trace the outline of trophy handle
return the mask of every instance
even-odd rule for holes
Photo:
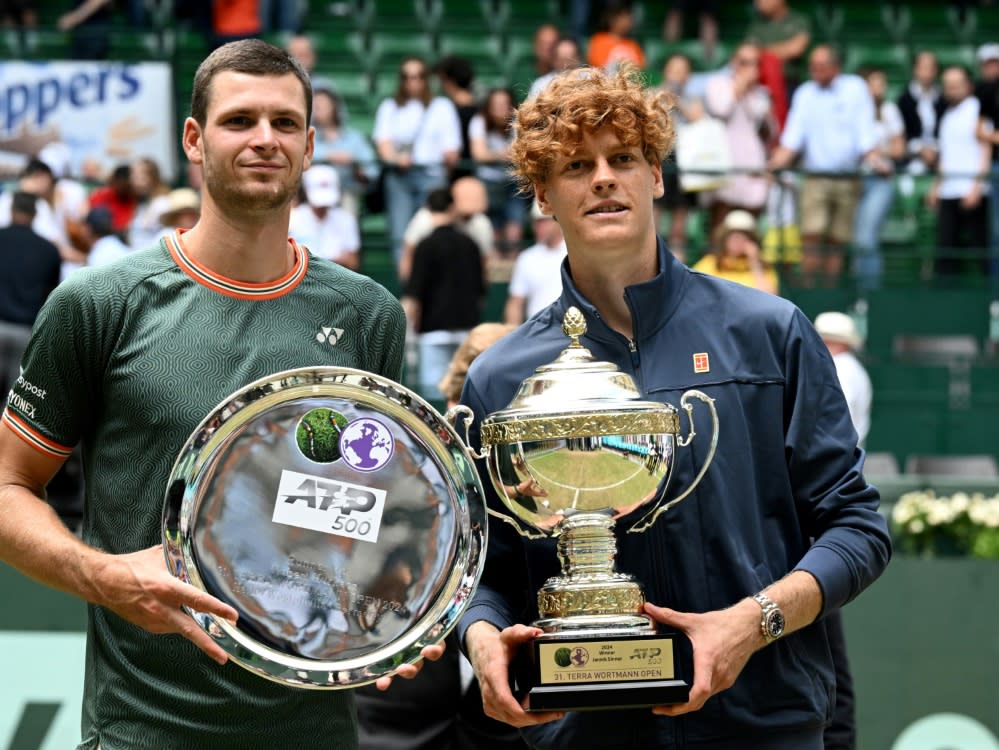
[[[463,404],[459,404],[448,409],[444,416],[445,420],[454,426],[457,431],[463,427],[464,433],[464,438],[459,434],[459,441],[462,442],[468,453],[474,458],[480,460],[484,460],[488,457],[488,452],[481,449],[477,452],[472,450],[469,434],[471,426],[474,420],[474,413],[471,408]],[[460,417],[463,424],[459,427],[458,421]]]
[[[471,425],[474,420],[474,413],[471,408],[465,405],[460,404],[448,409],[444,416],[445,420],[459,430],[458,420],[461,419],[464,432],[464,440],[459,433],[458,438],[469,455],[478,460],[487,460],[489,454],[488,450],[481,449],[477,452],[472,450],[469,435]],[[544,533],[531,531],[513,518],[490,508],[487,503],[486,508],[487,513],[513,526],[520,536],[530,539],[541,539],[547,537]]]
[[[689,432],[686,438],[678,437],[677,441],[678,447],[688,447],[696,435],[693,417],[693,406],[688,399],[695,398],[705,403],[710,411],[712,426],[712,436],[707,456],[700,470],[690,485],[682,493],[672,500],[655,507],[634,525],[628,529],[629,534],[643,532],[653,524],[662,513],[688,496],[696,487],[702,479],[710,465],[715,455],[718,439],[718,430],[719,424],[714,399],[698,390],[688,390],[681,396],[681,406],[686,413],[689,425]]]

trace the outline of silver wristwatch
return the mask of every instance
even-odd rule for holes
[[[783,635],[786,625],[784,616],[779,606],[763,593],[758,593],[752,596],[762,609],[761,626],[761,632],[767,644],[772,643]]]

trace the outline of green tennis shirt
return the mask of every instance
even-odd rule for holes
[[[41,452],[62,458],[81,442],[86,481],[83,535],[85,542],[110,553],[128,553],[160,543],[163,499],[172,464],[192,431],[227,395],[254,380],[292,367],[345,366],[367,370],[398,380],[401,376],[405,331],[404,313],[396,299],[372,280],[315,257],[295,244],[296,265],[287,276],[264,285],[227,280],[194,262],[184,250],[180,235],[174,235],[113,265],[77,272],[53,292],[39,317],[3,417],[4,425]],[[81,748],[109,750],[291,748],[319,744],[334,749],[357,747],[352,692],[299,690],[268,681],[231,663],[220,667],[181,636],[152,635],[103,608],[90,605]]]

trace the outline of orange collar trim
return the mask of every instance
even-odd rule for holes
[[[272,282],[260,283],[252,283],[234,280],[216,273],[190,258],[184,247],[181,235],[184,230],[179,230],[165,238],[170,253],[177,265],[189,276],[198,283],[214,291],[230,297],[246,300],[268,300],[280,297],[294,290],[305,276],[308,268],[308,255],[293,239],[289,238],[295,257],[293,268],[284,276]]]

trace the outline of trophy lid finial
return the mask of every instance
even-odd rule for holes
[[[583,348],[579,340],[586,332],[587,328],[585,317],[577,307],[571,306],[567,310],[563,318],[562,329],[565,335],[571,338],[570,348],[575,349]]]

